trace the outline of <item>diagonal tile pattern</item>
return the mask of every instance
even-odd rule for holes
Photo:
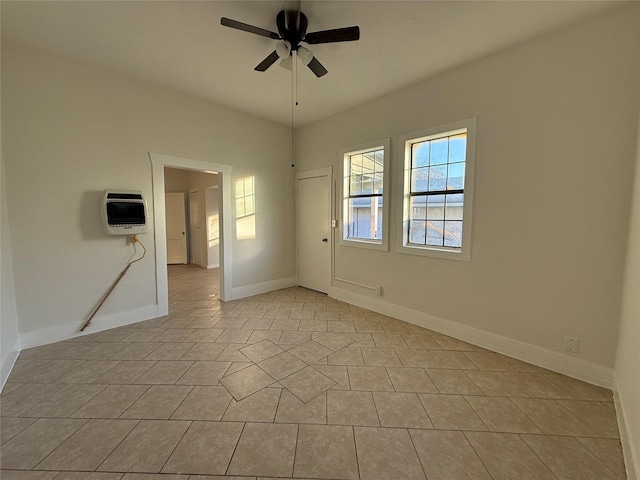
[[[625,473],[612,392],[328,297],[302,288],[290,288],[237,301],[219,302],[217,271],[188,266],[169,266],[170,315],[21,352],[0,398],[1,478],[9,480],[95,480],[332,479],[356,480],[399,479],[541,479],[625,479]]]

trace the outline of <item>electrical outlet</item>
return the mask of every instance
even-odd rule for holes
[[[566,352],[573,353],[577,353],[578,351],[579,339],[574,337],[565,336],[564,343],[564,349]]]
[[[376,286],[376,293],[378,296],[382,295],[382,286]]]

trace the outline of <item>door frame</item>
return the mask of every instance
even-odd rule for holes
[[[331,224],[329,228],[330,232],[328,236],[330,254],[329,259],[330,264],[328,269],[327,290],[330,291],[332,286],[333,270],[334,240],[335,220],[333,200],[334,196],[333,187],[333,167],[327,167],[296,173],[295,177],[296,199],[296,218],[299,210],[299,205],[297,201],[298,183],[299,180],[312,178],[325,177],[325,186],[328,190],[328,210]],[[296,221],[296,266],[297,282],[299,285],[299,268],[300,264],[299,257],[299,236],[298,225]]]
[[[217,163],[167,155],[149,152],[152,168],[153,205],[156,270],[156,289],[158,312],[160,316],[168,315],[168,271],[167,267],[165,203],[164,195],[165,191],[164,167],[169,167],[211,173],[218,173],[222,181],[219,193],[219,204],[223,205],[219,211],[221,216],[220,243],[220,299],[225,302],[232,297],[232,254],[231,175],[231,166]]]

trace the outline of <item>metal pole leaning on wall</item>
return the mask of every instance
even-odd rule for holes
[[[132,235],[131,239],[132,243],[139,243],[143,249],[143,253],[141,257],[130,262],[127,265],[114,282],[103,297],[97,306],[93,311],[90,316],[80,329],[79,331],[83,332],[97,313],[98,311],[127,272],[131,265],[141,260],[146,254],[146,249],[142,243],[138,239],[136,235]]]

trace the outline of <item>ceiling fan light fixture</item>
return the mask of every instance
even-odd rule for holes
[[[313,53],[308,49],[302,46],[299,46],[297,50],[298,56],[305,66],[309,65],[309,64],[313,58]]]
[[[292,56],[290,55],[282,59],[279,65],[283,68],[287,69],[288,70],[292,70]]]
[[[276,46],[276,50],[278,57],[282,59],[286,59],[290,55],[291,49],[291,44],[287,41],[282,41],[284,42],[279,42]]]

